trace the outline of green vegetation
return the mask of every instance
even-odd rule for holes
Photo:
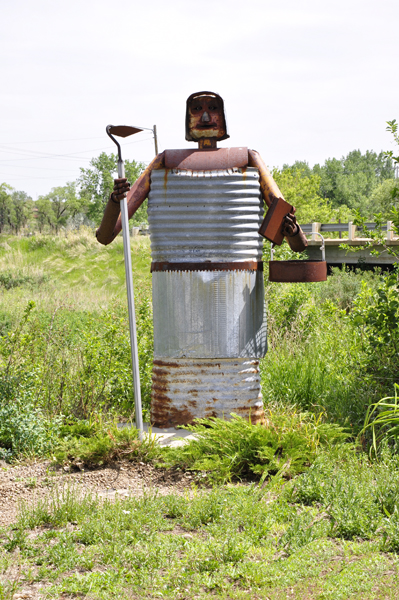
[[[290,409],[282,411],[266,411],[266,424],[253,425],[234,414],[230,421],[212,418],[198,420],[195,425],[187,428],[196,433],[196,438],[190,444],[175,448],[166,448],[164,452],[165,465],[177,466],[181,469],[206,472],[209,479],[219,483],[240,479],[259,479],[263,481],[270,475],[290,478],[304,471],[314,460],[320,448],[342,441],[348,436],[338,425],[323,422],[312,413],[296,413],[295,408]]]
[[[304,182],[303,189],[312,188],[313,202],[307,202],[307,214],[314,206],[315,221],[320,214],[325,221],[326,210],[341,217],[340,211],[343,211],[342,217],[346,219],[347,213],[354,215],[357,210],[361,215],[370,219],[374,213],[382,212],[387,221],[392,207],[397,205],[398,197],[393,191],[395,182],[394,177],[393,154],[382,152],[378,154],[372,151],[366,151],[364,155],[358,150],[350,151],[347,156],[340,159],[332,158],[327,159],[323,165],[316,164],[312,169],[306,162],[296,161],[292,166],[284,165],[281,174],[276,174],[281,180],[282,189],[286,179],[290,189],[289,181],[297,181],[296,186],[303,187],[297,184],[301,178]],[[311,199],[309,192],[305,198]]]
[[[85,421],[81,420],[61,426],[58,435],[58,439],[53,451],[53,457],[57,463],[66,466],[76,466],[88,468],[113,463],[119,460],[150,462],[160,456],[160,450],[156,442],[155,436],[146,435],[143,441],[139,441],[138,432],[130,422],[125,428],[118,428],[116,423],[105,422],[100,418]]]
[[[92,231],[84,231],[66,236],[35,236],[28,238],[5,237],[0,250],[0,266],[3,276],[0,280],[0,292],[2,296],[0,351],[0,409],[3,420],[0,429],[0,452],[3,457],[26,455],[41,455],[52,448],[58,437],[58,422],[64,419],[90,419],[91,415],[103,412],[112,420],[112,414],[126,420],[133,417],[134,401],[124,279],[122,240],[117,240],[113,247],[102,248],[97,242]],[[144,411],[149,410],[152,361],[152,318],[150,296],[148,239],[139,238],[133,243],[139,346],[140,370]],[[42,423],[36,428],[37,436],[28,433],[35,423]],[[23,440],[30,442],[23,447]]]
[[[122,243],[118,238],[112,246],[101,247],[90,230],[79,232],[56,236],[39,235],[28,238],[4,237],[0,250],[0,289],[3,299],[0,315],[0,383],[2,394],[0,402],[4,423],[0,433],[1,452],[4,457],[49,453],[57,441],[59,424],[71,419],[89,420],[100,413],[112,422],[116,418],[124,420],[134,419],[134,403],[127,322]],[[295,406],[298,413],[308,412],[323,420],[345,428],[355,437],[362,429],[368,407],[393,393],[393,385],[397,380],[398,318],[397,275],[336,269],[328,281],[318,284],[267,284],[269,351],[261,366],[263,395],[267,408],[273,411]],[[141,382],[144,410],[147,417],[150,403],[153,340],[149,272],[149,239],[141,237],[133,240],[133,257]],[[28,435],[25,423],[28,419],[32,413],[31,425],[42,422],[43,435]],[[29,440],[29,445],[23,448],[23,439]],[[11,437],[1,431],[14,431]],[[377,352],[381,360],[374,359]]]
[[[357,149],[340,159],[328,158],[323,165],[316,164],[312,169],[305,161],[297,161],[292,165],[284,165],[282,169],[273,171],[273,176],[284,193],[285,198],[297,207],[297,216],[300,222],[336,222],[340,218],[342,223],[351,220],[358,214],[365,219],[371,221],[374,214],[380,214],[383,220],[390,220],[392,208],[397,208],[399,192],[394,174],[395,157],[393,151],[376,153],[368,150],[364,155]],[[100,223],[105,205],[113,188],[113,180],[117,172],[117,158],[115,154],[103,152],[98,156],[92,159],[88,168],[81,168],[81,174],[77,180],[55,188],[34,201],[24,192],[15,190],[6,183],[0,184],[0,233],[38,232],[43,233],[56,233],[61,230],[75,228],[83,224],[94,226]],[[125,169],[128,180],[133,183],[145,167],[144,163],[126,160]],[[132,219],[132,225],[139,226],[148,223],[145,202]],[[397,142],[397,124],[395,120],[388,122],[387,128]]]
[[[113,178],[117,176],[117,156],[112,153],[108,155],[103,151],[98,157],[91,159],[89,168],[81,168],[81,176],[74,182],[69,182],[64,186],[55,187],[47,194],[40,196],[35,202],[24,192],[15,190],[6,183],[0,184],[0,233],[18,233],[22,232],[57,233],[61,229],[73,229],[83,225],[90,225],[99,224],[106,204],[113,188]],[[145,167],[144,163],[126,160],[125,165],[126,176],[132,185]],[[134,225],[139,225],[143,222],[147,223],[146,209],[142,206],[131,220]]]
[[[194,487],[184,495],[147,495],[140,499],[130,498],[111,502],[70,487],[56,488],[49,497],[21,510],[19,518],[12,530],[4,530],[0,535],[0,563],[3,598],[12,598],[12,591],[39,582],[48,598],[82,597],[101,599],[120,598],[222,598],[226,599],[267,598],[278,600],[285,598],[346,600],[350,598],[374,600],[396,597],[399,565],[396,554],[389,554],[398,548],[398,521],[396,509],[399,471],[397,460],[391,459],[391,463],[371,465],[348,446],[323,454],[308,471],[282,486],[281,478],[275,479],[267,485],[225,486],[203,491]]]
[[[194,484],[186,493],[109,501],[83,491],[80,487],[54,486],[46,497],[21,508],[17,523],[0,531],[0,600],[11,599],[25,587],[38,583],[47,598],[191,598],[336,600],[397,598],[399,537],[398,368],[399,330],[398,273],[335,270],[327,282],[318,284],[267,284],[269,352],[260,365],[266,414],[265,425],[253,425],[234,415],[231,421],[208,418],[191,427],[197,437],[180,448],[159,448],[150,434],[140,441],[134,427],[117,428],[118,420],[129,424],[135,419],[126,310],[122,240],[104,248],[96,243],[92,229],[71,233],[19,237],[2,234],[0,247],[0,458],[8,462],[48,456],[64,467],[89,468],[122,460],[154,464],[159,468],[192,472]],[[300,162],[275,174],[288,199],[298,198],[298,218],[325,220],[345,219],[356,210],[363,223],[372,208],[364,199],[379,198],[382,221],[395,203],[396,185],[392,178],[392,164],[398,157],[354,152],[341,161],[326,161],[326,166],[312,169]],[[136,238],[132,249],[144,417],[148,417],[153,349],[148,239]],[[104,177],[113,159],[104,155],[82,174],[80,186],[96,220],[110,177]],[[0,229],[18,231],[10,199],[15,193],[3,184],[0,191]],[[42,228],[61,229],[68,210],[55,189],[49,207],[60,212]],[[81,198],[70,188],[70,211]],[[396,121],[387,124],[397,141]],[[291,252],[282,246],[277,255],[287,257]],[[23,210],[26,198],[15,196]]]

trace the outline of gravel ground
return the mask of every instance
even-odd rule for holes
[[[139,463],[119,462],[107,467],[90,470],[70,472],[61,468],[56,468],[48,461],[44,461],[16,466],[12,466],[0,460],[0,526],[10,525],[16,520],[19,506],[21,502],[31,505],[38,499],[50,494],[54,486],[70,483],[78,486],[82,486],[82,490],[89,490],[103,497],[113,498],[117,495],[121,497],[128,495],[138,497],[152,490],[162,495],[170,493],[181,493],[190,487],[194,477],[189,474],[183,474],[179,471],[159,469],[147,464]]]

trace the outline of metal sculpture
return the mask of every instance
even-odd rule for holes
[[[217,142],[228,138],[223,99],[213,92],[199,92],[188,97],[186,113],[186,140],[198,142],[198,149],[166,150],[154,159],[131,188],[125,178],[118,178],[105,210],[103,220],[97,232],[98,242],[109,244],[122,229],[118,203],[127,194],[129,219],[147,197],[152,259],[154,331],[154,354],[151,420],[154,426],[167,427],[191,423],[196,418],[215,416],[227,418],[232,412],[259,423],[264,418],[259,371],[259,359],[265,355],[267,348],[262,255],[262,239],[259,234],[263,219],[263,200],[269,208],[261,233],[275,243],[281,243],[285,236],[292,250],[303,251],[307,241],[294,216],[295,209],[286,202],[259,154],[246,148],[217,148]]]

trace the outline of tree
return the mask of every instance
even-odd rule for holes
[[[51,201],[48,196],[39,196],[39,197],[35,204],[36,210],[37,224],[40,234],[43,230],[46,226],[53,228],[55,220],[55,216],[52,205]]]
[[[97,224],[101,221],[105,206],[113,189],[113,181],[117,174],[117,156],[112,153],[108,155],[104,152],[97,157],[90,160],[90,168],[81,168],[81,174],[77,181],[80,191],[80,197],[86,201],[88,206],[87,213]],[[126,160],[125,165],[126,176],[131,184],[135,181],[145,167],[144,163]]]
[[[86,211],[87,205],[85,198],[78,197],[76,191],[76,182],[68,182],[65,186],[55,187],[45,196],[40,196],[36,204],[38,211],[38,222],[41,231],[44,226],[48,225],[58,231],[60,227],[65,225],[68,218],[76,215],[77,213]]]
[[[14,210],[10,225],[14,233],[18,234],[20,230],[28,225],[32,218],[34,204],[32,198],[28,196],[26,192],[22,191],[13,190],[11,194],[13,206]]]
[[[384,152],[377,153],[368,150],[363,156],[360,150],[355,150],[339,160],[334,158],[326,160],[324,166],[315,165],[312,172],[320,176],[320,195],[330,201],[333,207],[338,207],[344,205],[348,206],[352,211],[357,211],[364,216],[370,216],[374,210],[371,201],[372,191],[384,181],[394,177],[394,170],[391,158]]]
[[[11,191],[12,191],[12,187],[5,183],[0,184],[0,233],[2,233],[5,227],[10,225],[15,217],[14,213],[15,213],[13,205]]]
[[[396,248],[387,243],[386,236],[386,220],[391,220],[393,225],[393,232],[397,237],[399,234],[399,186],[396,179],[385,179],[374,191],[370,203],[373,208],[372,220],[376,223],[376,229],[373,231],[368,231],[366,222],[367,218],[360,210],[356,211],[354,222],[367,241],[365,247],[370,249],[371,253],[376,255],[381,253],[374,247],[378,245],[383,247],[383,251],[395,257],[396,261],[399,262],[399,253]],[[393,134],[395,143],[399,146],[398,124],[395,119],[387,122],[387,130]],[[397,166],[399,163],[399,156],[394,156],[393,151],[388,151],[380,154],[388,159],[392,169],[392,162]],[[354,251],[349,245],[345,245],[346,251]]]
[[[286,201],[295,206],[296,210],[296,217],[300,223],[306,223],[315,221],[322,222],[331,222],[340,218],[344,220],[349,220],[350,213],[348,208],[343,206],[334,209],[329,201],[320,195],[320,176],[313,174],[308,175],[309,169],[301,170],[302,164],[297,161],[292,168],[285,166],[282,171],[274,170],[273,176],[282,192]]]

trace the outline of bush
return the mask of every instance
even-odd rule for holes
[[[268,413],[265,425],[254,425],[235,414],[230,421],[214,418],[197,420],[195,425],[187,427],[196,434],[196,438],[181,447],[166,449],[166,464],[177,466],[184,469],[210,472],[211,479],[221,482],[244,478],[256,479],[278,474],[286,477],[290,477],[305,470],[313,461],[320,446],[338,441],[347,437],[344,431],[336,425],[324,423],[311,414],[287,410],[283,412]]]
[[[51,314],[36,309],[32,301],[27,306],[22,317],[15,327],[0,339],[1,382],[11,377],[21,386],[29,379],[32,400],[49,418],[57,414],[72,415],[87,419],[91,413],[105,411],[132,418],[134,407],[134,399],[129,332],[125,310],[121,304],[115,304],[113,312],[103,311],[99,313],[77,312],[65,307],[59,307]],[[151,389],[151,376],[153,344],[151,305],[145,288],[138,303],[137,318],[138,348],[143,408],[145,414],[149,412]]]
[[[159,456],[160,451],[156,443],[155,436],[147,435],[140,442],[138,438],[138,430],[133,427],[118,428],[115,423],[105,423],[101,420],[85,422],[78,422],[72,425],[64,425],[60,432],[62,439],[53,453],[55,459],[59,464],[68,465],[76,465],[80,467],[91,467],[111,463],[122,459],[132,461],[141,461],[148,462]]]
[[[24,381],[18,380],[12,380],[2,381],[0,403],[0,458],[8,460],[25,457],[40,457],[49,453],[56,443],[59,431],[60,417],[51,420],[47,419],[41,410],[35,406],[32,398],[34,385],[27,376]]]

